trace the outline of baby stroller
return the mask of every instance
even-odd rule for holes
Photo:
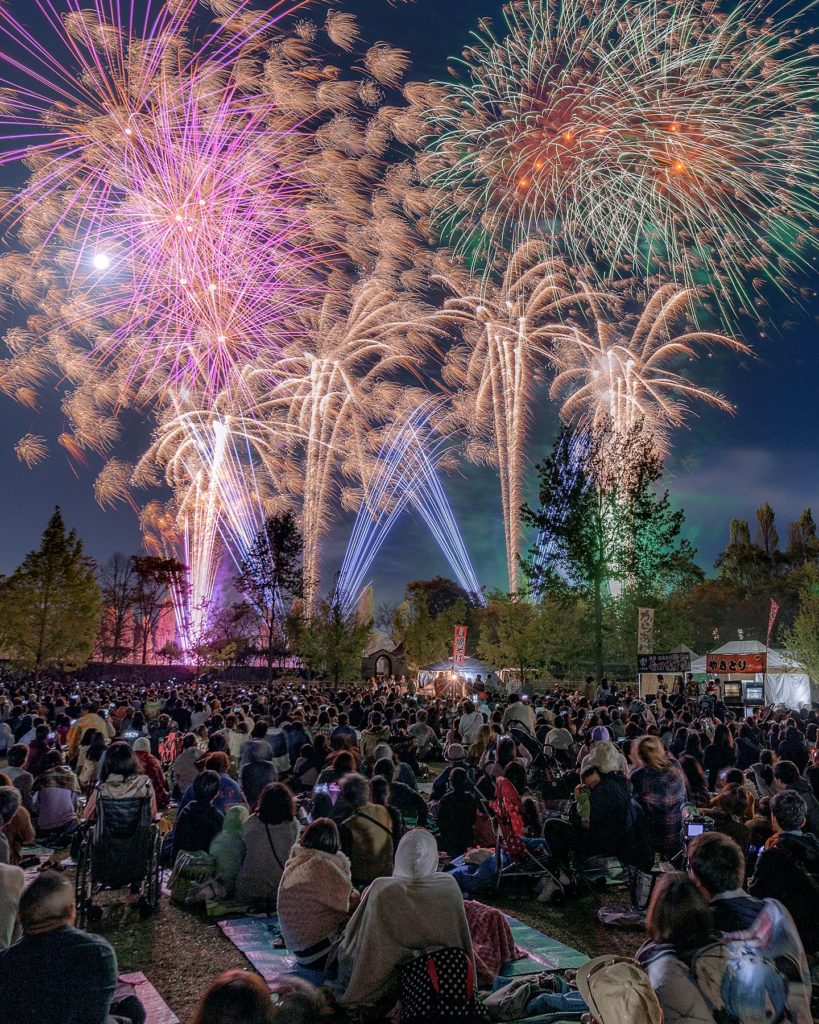
[[[82,928],[101,919],[103,910],[94,905],[94,897],[103,889],[118,889],[129,886],[134,894],[139,893],[139,912],[143,918],[148,917],[159,905],[161,886],[161,833],[152,819],[151,796],[117,799],[98,794],[95,819],[84,836],[78,853],[75,890],[78,926]]]
[[[560,867],[554,862],[545,843],[539,846],[525,842],[523,823],[515,808],[515,800],[506,798],[505,793],[507,786],[511,796],[512,786],[505,779],[500,779],[496,799],[491,802],[495,832],[495,887],[499,890],[503,883],[511,879],[521,879],[542,882],[543,891],[549,891],[552,904],[562,903],[565,899],[568,879],[561,874]]]

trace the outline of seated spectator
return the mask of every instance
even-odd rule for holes
[[[196,777],[190,789],[191,798],[184,808],[180,809],[175,825],[173,837],[173,862],[180,852],[208,851],[214,839],[223,829],[224,815],[213,805],[219,792],[219,777],[217,773],[209,770],[203,772]]]
[[[215,876],[224,887],[226,896],[234,895],[236,880],[241,866],[243,854],[243,828],[248,816],[248,809],[241,805],[233,805],[225,815],[222,831],[211,842],[209,852],[215,863]]]
[[[142,774],[148,778],[153,788],[157,808],[162,811],[169,806],[170,796],[165,779],[165,775],[158,759],[150,753],[150,741],[145,737],[141,737],[134,742],[133,747],[134,756]]]
[[[403,838],[396,852],[395,869],[391,876],[377,878],[366,892],[346,928],[338,951],[340,1002],[345,1006],[371,1006],[378,1003],[391,1004],[396,993],[399,968],[416,953],[438,946],[461,948],[472,958],[472,944],[461,894],[454,879],[438,871],[438,855],[435,840],[427,830],[418,828],[411,831]]]
[[[440,758],[442,754],[441,746],[437,735],[428,723],[428,716],[426,710],[418,710],[415,716],[415,721],[409,728],[407,733],[417,741],[417,758],[422,761],[433,758]]]
[[[271,1024],[274,1020],[285,1024],[321,1024],[321,1002],[317,991],[304,981],[291,975],[267,983],[256,974],[242,969],[232,969],[223,973],[210,985],[202,997],[190,1024]]]
[[[362,756],[365,762],[372,763],[376,746],[383,742],[388,742],[390,737],[390,730],[383,720],[383,715],[377,711],[373,711],[370,716],[369,727],[362,730],[360,747]]]
[[[269,750],[269,744],[265,741],[251,740],[243,747],[243,755],[246,759],[239,772],[239,781],[241,789],[250,808],[255,809],[258,803],[259,797],[266,787],[278,781],[278,772],[271,759],[262,759],[266,746]]]
[[[774,834],[766,843],[759,856],[754,873],[748,887],[750,895],[760,899],[771,898],[779,900],[788,910],[794,919],[806,952],[811,955],[819,952],[819,839],[803,831],[807,813],[805,803],[798,793],[787,790],[774,797],[771,803],[771,815]]]
[[[404,819],[408,818],[425,827],[428,819],[428,805],[421,794],[400,782],[395,780],[395,765],[391,758],[382,758],[376,762],[373,768],[373,778],[380,776],[386,779],[391,788],[391,805],[396,807]]]
[[[382,776],[374,776],[370,781],[370,800],[374,806],[385,808],[390,815],[392,826],[393,849],[395,849],[406,831],[406,827],[400,811],[392,803],[392,793],[390,783]]]
[[[37,834],[40,839],[48,843],[58,843],[69,840],[78,825],[77,810],[80,791],[79,782],[74,772],[63,763],[63,757],[60,751],[52,750],[45,757],[43,763],[43,772],[35,779],[32,791],[32,804]]]
[[[243,827],[244,856],[236,881],[236,895],[240,900],[271,909],[275,908],[277,892],[286,861],[299,834],[299,827],[293,795],[286,785],[277,782],[266,787],[259,798],[257,811],[249,816]]]
[[[24,768],[34,776],[39,774],[43,759],[54,746],[53,735],[47,723],[36,726],[34,739],[28,744],[28,754]]]
[[[11,945],[17,938],[17,922],[19,902],[25,886],[25,876],[23,870],[19,867],[0,862],[0,950],[4,949]]]
[[[32,793],[34,778],[23,766],[27,758],[28,748],[21,744],[16,744],[8,751],[8,764],[4,771],[15,787],[20,791],[23,805],[27,810],[32,811]]]
[[[292,847],[278,889],[277,912],[283,940],[300,965],[316,970],[322,970],[352,911],[358,902],[358,892],[353,888],[349,860],[341,850],[339,832],[335,822],[328,818],[319,818],[309,825],[298,843]]]
[[[198,747],[195,733],[186,733],[182,741],[182,750],[173,763],[174,794],[177,798],[182,796],[192,784],[199,772],[197,764],[202,755]]]
[[[475,796],[468,787],[468,778],[465,768],[455,766],[449,774],[449,788],[439,803],[437,814],[440,849],[448,854],[453,859],[465,853],[474,844],[474,834],[477,811],[477,802]]]
[[[753,793],[747,785],[744,773],[738,769],[730,769],[724,772],[717,794],[710,800],[710,808],[724,810],[741,820],[746,821],[753,817],[755,808]]]
[[[66,876],[49,871],[37,876],[21,896],[19,910],[19,917],[24,937],[13,946],[0,952],[0,986],[3,1024],[107,1024],[110,1014],[137,1024],[145,1022],[145,1010],[133,994],[118,1002],[114,1002],[118,974],[116,956],[112,947],[105,939],[74,928],[76,914],[74,886]]]
[[[18,789],[12,786],[6,774],[0,771],[0,792],[6,788],[10,790],[9,796],[18,798],[16,809],[2,826],[2,834],[8,843],[9,853],[7,863],[17,865],[21,863],[23,846],[34,841],[36,834],[30,815],[22,803],[22,799]],[[0,819],[4,816],[0,807]],[[2,849],[0,849],[0,860],[2,860]]]
[[[692,955],[707,942],[711,931],[708,904],[685,874],[664,873],[659,876],[653,889],[645,926],[648,938],[636,955],[636,960],[646,972],[662,1009],[664,1024],[714,1024],[713,1011],[697,985],[690,968]]]
[[[79,756],[76,769],[80,784],[84,792],[90,793],[97,782],[99,777],[100,766],[106,750],[106,738],[96,730],[88,729],[81,743]]]
[[[21,797],[19,792],[15,787],[2,785],[0,791],[0,864],[11,864],[11,847],[5,832],[5,828],[12,820],[21,805]]]
[[[810,832],[819,839],[819,803],[814,796],[809,783],[800,776],[797,766],[793,762],[780,760],[775,766],[773,772],[775,793],[786,791],[796,792],[804,801],[806,808],[806,816],[805,831]]]
[[[745,865],[742,851],[733,840],[717,832],[695,836],[688,845],[688,874],[708,903],[713,930],[720,933],[748,932],[761,928],[765,932],[772,917],[768,904],[780,913],[781,922],[777,930],[777,961],[787,972],[784,976],[787,987],[787,1010],[791,1020],[801,1024],[811,1024],[810,1006],[811,992],[810,974],[805,953],[794,922],[787,910],[775,900],[761,900],[751,896],[741,889]],[[696,970],[697,981],[707,998],[711,998]]]
[[[370,803],[370,784],[363,776],[353,773],[344,778],[341,788],[340,799],[350,810],[350,815],[341,823],[340,832],[343,851],[350,861],[353,884],[359,887],[369,885],[374,879],[391,874],[393,866],[393,823],[387,808]]]
[[[475,738],[468,748],[467,755],[467,760],[471,766],[476,767],[481,763],[494,740],[494,733],[491,725],[487,724],[483,724],[478,727],[475,734]]]
[[[661,741],[658,737],[646,735],[637,740],[632,750],[632,759],[636,766],[629,777],[633,791],[644,812],[646,828],[652,851],[670,859],[678,853],[681,847],[682,811],[686,798],[685,782],[679,766],[666,755]]]
[[[732,734],[725,724],[719,723],[715,729],[713,742],[705,748],[703,758],[703,766],[708,779],[709,788],[713,791],[717,789],[720,774],[724,769],[732,767],[736,763],[737,755]]]
[[[514,728],[521,729],[530,735],[534,737],[536,724],[534,709],[528,699],[522,701],[518,694],[510,694],[509,703],[503,713],[501,724],[503,730],[508,731]]]
[[[228,755],[223,751],[215,751],[207,754],[200,762],[200,769],[214,771],[218,775],[220,783],[218,793],[214,803],[215,808],[224,815],[229,807],[237,804],[248,805],[239,785],[229,774],[230,761]],[[192,793],[190,789],[182,796],[180,803],[180,810],[184,808],[192,798]]]
[[[704,771],[700,762],[689,754],[684,754],[678,759],[685,778],[687,800],[698,808],[703,808],[708,806],[711,800],[711,795],[708,789]]]
[[[84,819],[89,821],[95,818],[98,799],[102,797],[115,800],[151,800],[151,815],[155,818],[158,812],[154,790],[148,777],[141,772],[139,764],[131,747],[123,741],[112,743],[107,752],[100,773],[100,781],[89,799],[85,809]]]

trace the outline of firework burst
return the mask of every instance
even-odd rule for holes
[[[587,316],[584,326],[570,320],[550,330],[555,375],[549,395],[561,401],[561,415],[567,423],[593,428],[603,423],[611,424],[614,433],[624,437],[642,421],[651,433],[661,454],[666,454],[669,430],[684,426],[694,403],[704,403],[728,413],[735,409],[721,394],[700,386],[678,371],[682,363],[695,360],[703,347],[721,346],[738,353],[751,354],[748,346],[735,338],[698,329],[677,331],[685,324],[692,297],[681,287],[667,283],[652,294],[639,316],[629,318],[623,298],[613,295],[601,297],[581,282],[578,287]]]
[[[484,23],[457,70],[462,80],[420,98],[426,148],[421,167],[433,194],[433,219],[440,234],[455,240],[471,261],[491,263],[523,239],[546,238],[589,277],[625,270],[640,276],[661,271],[684,284],[721,284],[731,290],[721,301],[751,310],[768,278],[780,281],[801,262],[800,251],[814,231],[819,160],[816,48],[800,35],[796,22],[768,17],[766,0],[743,0],[725,12],[712,0],[640,0],[625,7],[617,0],[525,0],[505,7],[505,33],[497,35]]]

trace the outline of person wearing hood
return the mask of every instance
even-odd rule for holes
[[[233,896],[236,881],[242,862],[243,852],[243,827],[249,813],[247,808],[242,805],[233,805],[225,813],[222,831],[212,839],[209,851],[215,862],[215,876],[224,884],[227,896]]]
[[[374,757],[376,748],[379,744],[388,742],[390,735],[390,728],[383,723],[383,715],[377,711],[373,711],[370,716],[370,726],[362,731],[360,747],[362,756],[365,761],[371,763]]]
[[[142,774],[148,777],[153,787],[157,808],[162,811],[170,805],[170,795],[160,761],[151,754],[150,741],[147,737],[140,737],[133,744],[133,752]]]
[[[694,953],[708,941],[711,931],[708,904],[690,879],[685,874],[667,873],[659,876],[654,887],[645,925],[648,938],[636,955],[636,960],[646,972],[662,1009],[664,1024],[714,1024],[713,1010],[697,985],[691,970],[691,960]]]
[[[299,965],[315,970],[323,970],[359,897],[352,884],[349,860],[341,850],[339,833],[336,823],[328,818],[317,818],[304,832],[299,843],[293,846],[282,873],[277,896],[277,913],[283,940]]]
[[[398,845],[393,875],[376,879],[366,892],[345,930],[338,951],[340,1003],[345,1006],[371,1006],[395,996],[401,967],[415,955],[433,947],[453,947],[461,949],[475,961],[462,895],[454,878],[438,871],[438,852],[434,836],[424,829],[416,828],[407,833]]]

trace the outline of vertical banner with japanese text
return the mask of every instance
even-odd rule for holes
[[[456,663],[460,663],[464,662],[466,655],[466,647],[467,627],[463,625],[456,625],[454,628],[453,651],[452,660]]]
[[[653,654],[654,608],[638,608],[638,622],[637,655]]]

